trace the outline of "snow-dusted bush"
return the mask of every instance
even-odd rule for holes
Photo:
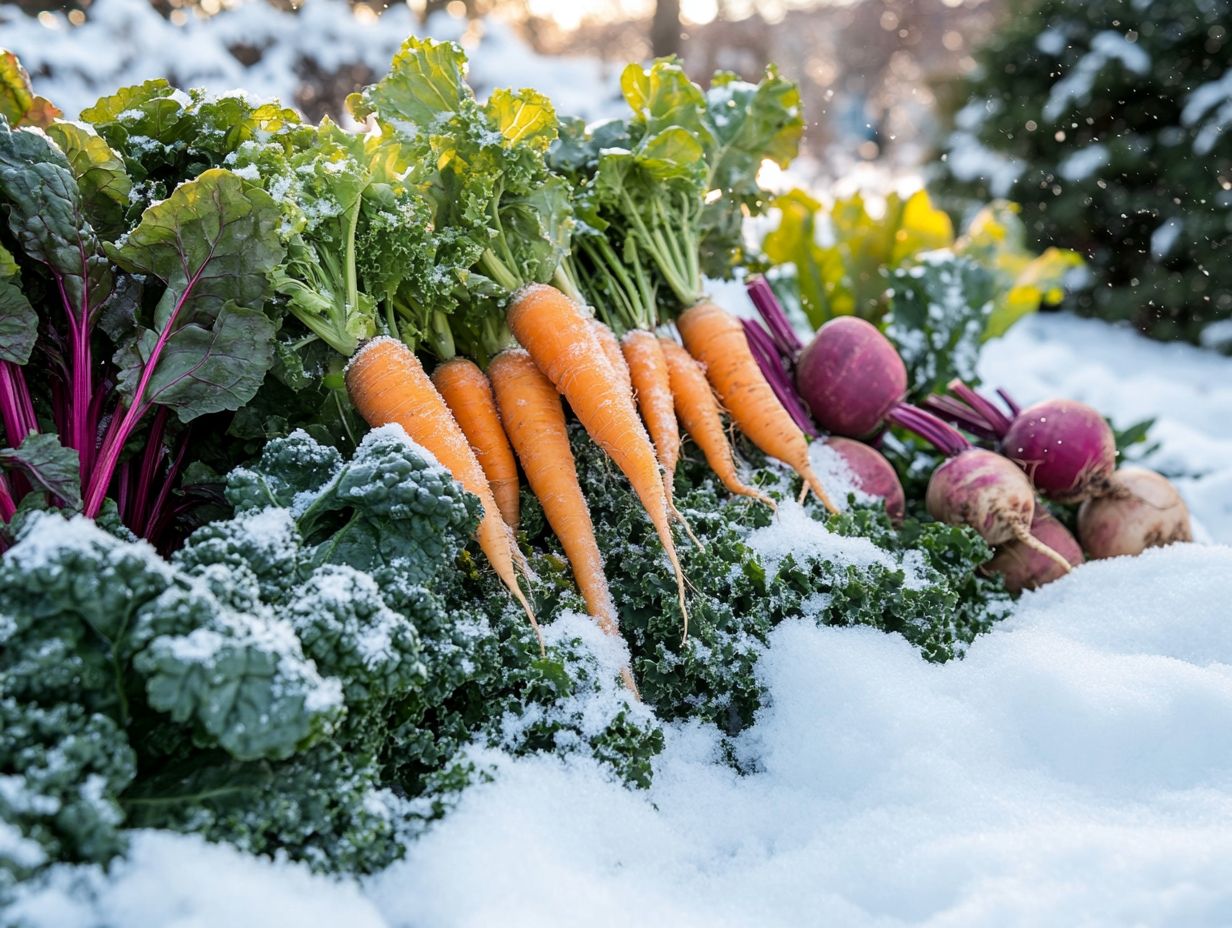
[[[1023,204],[1025,217],[1038,243],[1068,246],[1086,253],[1093,273],[1091,284],[1077,299],[1078,309],[1107,318],[1129,320],[1152,336],[1216,342],[1225,339],[1232,308],[1232,267],[1223,257],[1232,221],[1232,50],[1227,29],[1232,6],[1227,0],[1045,0],[1028,12],[1019,12],[979,56],[979,68],[964,88],[967,98],[946,141],[940,171],[951,192],[971,197],[1006,196]]]

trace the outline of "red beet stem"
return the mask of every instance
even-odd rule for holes
[[[805,346],[792,326],[782,306],[769,283],[764,277],[757,277],[749,281],[746,288],[751,299],[765,323],[778,350],[790,363],[794,364],[796,358]]]
[[[900,403],[891,409],[886,418],[890,421],[918,435],[948,456],[954,456],[972,447],[970,443],[962,434],[933,414],[907,403]]]
[[[959,379],[954,379],[948,385],[948,390],[956,395],[978,413],[995,432],[997,437],[1003,436],[1010,427],[1012,420],[1008,417],[990,401],[982,396]]]

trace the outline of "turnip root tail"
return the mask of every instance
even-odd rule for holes
[[[1031,534],[1027,526],[1016,522],[1012,527],[1015,538],[1020,542],[1043,556],[1047,557],[1053,561],[1067,573],[1073,568],[1070,562],[1059,553]]]

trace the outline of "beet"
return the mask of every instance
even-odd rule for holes
[[[907,374],[904,364],[891,343],[869,322],[854,316],[842,316],[826,322],[799,356],[796,366],[796,386],[818,425],[833,434],[854,438],[864,438],[877,432],[883,425],[887,413],[904,398],[907,387]]]
[[[1054,559],[1015,539],[997,547],[995,556],[982,567],[986,572],[1000,574],[1008,591],[1015,594],[1027,589],[1033,589],[1059,578],[1066,573]],[[1080,546],[1069,530],[1042,506],[1037,505],[1030,527],[1031,535],[1060,555],[1074,567],[1084,563],[1084,556]]]
[[[1104,418],[1091,406],[1071,400],[1054,399],[1032,405],[1015,417],[1001,440],[1001,452],[1021,466],[1041,493],[1051,499],[1064,503],[1078,502],[1105,492],[1116,465],[1117,453],[1114,434]]]
[[[884,500],[888,516],[894,524],[900,524],[905,515],[905,496],[903,488],[893,467],[878,451],[866,444],[852,439],[835,436],[825,439],[825,444],[836,452],[844,461],[852,472],[860,489],[866,494]]]
[[[1064,574],[1071,568],[1069,562],[1045,543],[1031,535],[1030,529],[1035,513],[1035,492],[1025,474],[1010,461],[997,453],[973,447],[961,434],[930,413],[904,403],[893,408],[889,415],[891,421],[919,435],[950,457],[932,473],[926,493],[926,506],[932,517],[950,524],[965,524],[975,529],[987,543],[994,546],[1015,540],[1054,561]]]
[[[1085,501],[1079,509],[1077,526],[1079,537],[1088,557],[1095,559],[1139,554],[1147,548],[1192,541],[1192,529],[1188,509],[1174,485],[1160,474],[1142,467],[1125,467],[1114,472],[1104,495]]]
[[[981,438],[996,442],[999,450],[1022,468],[1039,491],[1048,498],[1068,505],[1105,493],[1116,464],[1117,453],[1114,435],[1106,420],[1091,406],[1076,401],[1061,399],[1046,400],[1020,411],[1003,391],[999,391],[1010,412],[1009,417],[993,403],[958,379],[949,383],[949,391],[955,396],[931,397],[926,404],[928,408]]]

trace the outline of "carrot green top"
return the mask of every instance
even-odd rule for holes
[[[549,100],[537,91],[498,89],[481,104],[466,81],[466,57],[456,44],[412,37],[401,47],[385,77],[347,102],[356,118],[374,117],[386,131],[396,134],[415,156],[414,181],[429,201],[437,252],[450,272],[447,326],[459,349],[482,362],[509,341],[500,305],[525,284],[552,281],[568,248],[573,222],[568,182],[548,169],[545,155],[557,136],[557,116]]]
[[[691,81],[676,59],[659,59],[648,67],[632,63],[622,72],[621,88],[632,115],[586,128],[577,120],[565,122],[552,155],[553,167],[571,177],[580,190],[575,199],[579,223],[574,254],[579,277],[592,300],[618,318],[619,327],[652,326],[657,323],[655,289],[658,282],[666,286],[678,313],[703,297],[703,275],[726,277],[744,260],[742,228],[743,216],[763,210],[768,199],[757,181],[758,170],[767,159],[784,168],[795,157],[802,132],[798,89],[770,67],[757,85],[745,82],[728,73],[716,74],[707,92]]]

